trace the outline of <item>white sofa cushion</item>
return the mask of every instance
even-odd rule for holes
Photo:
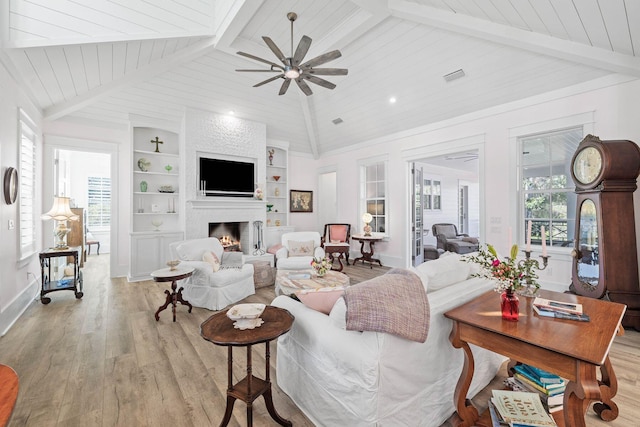
[[[460,255],[452,253],[449,255],[440,257],[438,259],[425,262],[418,266],[412,269],[421,279],[428,293],[438,290],[451,285],[465,280],[470,276],[471,270],[471,265],[463,260]]]

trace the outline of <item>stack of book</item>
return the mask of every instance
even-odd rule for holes
[[[540,316],[582,321],[590,321],[589,315],[583,314],[582,305],[577,303],[570,303],[546,299],[540,297],[536,297],[533,302],[533,310]]]
[[[553,427],[557,425],[553,419],[545,410],[538,394],[534,393],[504,390],[492,390],[492,397],[489,402],[489,410],[494,427],[505,425],[512,427]]]
[[[538,393],[545,406],[550,413],[562,410],[563,407],[564,393],[566,387],[567,381],[559,376],[529,365],[523,364],[513,366],[514,372],[514,381],[524,390],[531,392]]]

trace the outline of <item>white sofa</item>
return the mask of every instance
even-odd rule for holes
[[[307,231],[305,232],[294,232],[284,233],[281,237],[281,242],[282,246],[276,253],[276,265],[279,270],[307,270],[311,269],[311,262],[314,257],[321,258],[325,258],[325,252],[321,245],[321,238],[320,233]],[[294,242],[298,243],[307,242],[313,242],[313,254],[306,256],[301,256],[293,254],[292,249]]]
[[[463,351],[452,346],[449,340],[452,323],[443,313],[491,289],[494,283],[485,279],[469,277],[474,266],[460,260],[458,255],[452,254],[423,264],[414,270],[427,288],[430,308],[430,326],[426,343],[419,343],[385,333],[349,331],[345,329],[346,306],[342,298],[338,299],[329,316],[314,310],[287,296],[276,297],[271,304],[286,309],[296,317],[292,329],[278,339],[277,356],[277,384],[317,426],[439,426],[455,412],[453,393],[463,365]],[[474,396],[494,378],[505,358],[496,354],[472,345],[475,361],[475,373],[469,395]],[[496,307],[499,308],[499,297],[496,293]]]
[[[193,266],[195,269],[191,277],[187,279],[184,285],[183,297],[194,306],[216,311],[256,293],[253,276],[254,268],[253,264],[242,264],[242,254],[238,252],[224,252],[222,245],[217,238],[211,237],[174,242],[170,244],[171,259],[179,259],[182,265]],[[203,260],[204,252],[213,252],[221,262],[219,271],[214,272],[211,264]],[[235,260],[233,265],[225,265],[227,258]]]

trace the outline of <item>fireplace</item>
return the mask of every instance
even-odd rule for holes
[[[249,228],[249,222],[214,222],[208,224],[209,228],[208,237],[214,237],[218,239],[222,245],[225,251],[232,252],[243,252],[243,247],[247,248],[251,248]]]

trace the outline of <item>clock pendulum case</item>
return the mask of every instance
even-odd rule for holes
[[[640,285],[638,275],[638,266],[633,194],[637,187],[636,180],[640,172],[640,149],[634,142],[626,140],[601,141],[597,136],[587,135],[579,145],[572,159],[571,166],[572,178],[576,186],[577,200],[575,236],[573,252],[571,292],[594,298],[607,297],[612,301],[628,305],[622,324],[640,331]]]

